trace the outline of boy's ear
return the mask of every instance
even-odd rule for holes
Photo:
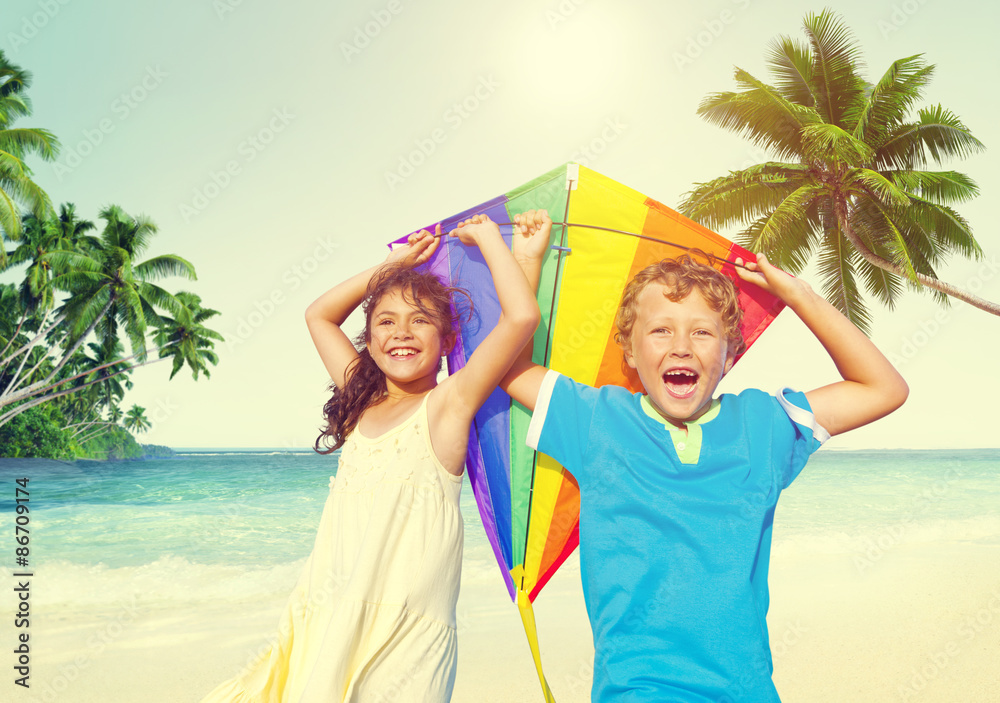
[[[733,366],[735,362],[735,355],[731,354],[727,348],[727,357],[724,365],[724,369],[723,376],[729,373]]]
[[[624,349],[623,353],[626,364],[631,368],[635,369],[636,367],[634,356],[630,347],[628,349]]]

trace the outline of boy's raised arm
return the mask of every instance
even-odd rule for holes
[[[806,396],[816,421],[833,436],[863,426],[892,412],[902,405],[908,394],[907,384],[888,360],[868,338],[836,308],[812,290],[808,284],[791,276],[771,265],[761,253],[757,263],[747,262],[748,270],[736,269],[742,279],[755,284],[777,296],[798,315],[827,351],[844,380],[807,392]]]
[[[548,250],[552,222],[545,210],[531,210],[513,217],[517,226],[515,230],[512,249],[514,257],[524,274],[533,293],[537,293],[543,259]],[[532,412],[547,368],[532,362],[533,340],[529,340],[510,369],[500,382],[501,389]]]

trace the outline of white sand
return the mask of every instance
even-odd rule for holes
[[[910,701],[925,703],[984,703],[1000,701],[1000,546],[977,544],[896,546],[862,572],[849,554],[789,556],[776,547],[772,560],[770,628],[775,667],[775,682],[785,703],[836,703]],[[243,665],[274,630],[284,598],[219,605],[193,604],[184,612],[139,603],[100,612],[38,612],[32,626],[32,688],[25,692],[4,681],[0,699],[29,703],[33,701],[181,703],[196,700]],[[460,658],[455,702],[541,701],[538,684],[516,608],[510,604],[502,584],[480,577],[464,582],[459,608]],[[589,702],[592,648],[577,572],[571,567],[557,575],[535,603],[543,657],[550,685],[559,703]]]

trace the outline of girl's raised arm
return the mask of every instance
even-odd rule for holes
[[[304,315],[312,338],[321,358],[333,381],[339,388],[344,386],[347,367],[357,358],[358,354],[353,344],[341,327],[347,318],[358,306],[364,298],[369,282],[380,266],[376,266],[363,271],[333,287],[308,306]],[[438,244],[438,238],[425,230],[410,236],[407,244],[392,251],[384,263],[403,262],[410,266],[416,266],[430,258]],[[440,236],[440,225],[436,232]]]
[[[463,222],[450,234],[457,237],[465,244],[478,246],[491,272],[501,308],[501,315],[496,326],[476,349],[463,369],[448,379],[447,402],[444,407],[458,425],[464,424],[466,434],[473,417],[487,397],[491,394],[527,342],[531,339],[540,320],[540,313],[533,293],[524,274],[500,235],[499,227],[484,215],[478,215]]]

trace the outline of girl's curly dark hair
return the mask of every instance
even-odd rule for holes
[[[456,318],[456,297],[464,297],[471,311],[471,299],[465,290],[446,286],[434,275],[397,264],[389,264],[380,268],[371,278],[361,305],[365,316],[365,329],[352,341],[360,354],[346,369],[344,387],[331,384],[332,397],[324,405],[323,412],[327,423],[314,444],[314,450],[322,454],[329,454],[342,446],[348,436],[355,428],[363,412],[384,399],[387,389],[385,376],[368,351],[367,345],[371,340],[371,317],[378,303],[384,295],[396,290],[401,291],[405,300],[413,304],[432,321],[443,340],[454,333]]]

